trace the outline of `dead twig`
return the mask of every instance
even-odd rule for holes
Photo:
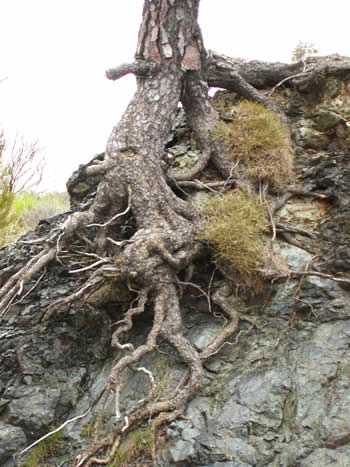
[[[301,72],[297,73],[285,78],[278,83],[271,89],[267,95],[269,97],[271,97],[274,91],[280,86],[284,83],[289,80],[303,75],[308,71],[306,67],[306,65],[304,61],[302,61],[303,63],[303,69]]]
[[[89,408],[86,412],[81,415],[72,418],[66,421],[57,428],[46,434],[30,445],[14,456],[18,457],[24,454],[37,445],[42,441],[52,435],[60,431],[64,428],[69,424],[74,422],[87,416],[90,412],[92,408],[93,407],[89,407]]]

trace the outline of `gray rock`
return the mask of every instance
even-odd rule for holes
[[[350,461],[350,447],[342,447],[335,450],[333,449],[317,449],[311,454],[305,458],[299,463],[300,467],[327,467],[331,466],[333,467],[337,466],[342,467],[348,466]]]
[[[21,387],[14,391],[15,392],[7,394],[15,398],[8,404],[9,421],[15,425],[24,426],[31,436],[35,436],[35,434],[50,426],[54,421],[55,412],[61,393],[61,389],[57,388],[49,388],[42,386]]]
[[[4,423],[0,421],[0,461],[2,465],[7,460],[12,457],[12,455],[19,451],[21,448],[25,447],[27,443],[27,439],[24,432],[20,427],[14,426]]]
[[[173,462],[176,462],[183,461],[189,458],[195,454],[195,450],[193,446],[190,442],[184,440],[180,440],[172,447],[169,450]]]
[[[292,270],[298,271],[303,270],[304,266],[312,259],[312,255],[306,251],[296,246],[287,244],[276,243],[274,246],[275,251],[279,253],[285,260]]]
[[[327,135],[317,130],[310,128],[306,127],[302,127],[295,131],[294,135],[295,139],[297,145],[308,149],[322,149],[328,146],[329,140]]]
[[[349,378],[346,363],[350,356],[350,322],[338,321],[340,322],[321,324],[310,336],[298,350],[292,353],[292,360],[297,364],[295,376],[295,395],[297,402],[295,416],[295,423],[303,430],[318,430],[322,428],[324,439],[333,436],[335,441],[345,435],[346,428],[342,427],[349,413],[346,407],[349,396],[348,388]],[[329,384],[330,380],[334,383]],[[341,413],[342,408],[345,412]]]
[[[252,467],[251,464],[249,464],[243,463],[245,464],[229,461],[231,462],[215,462],[214,464],[205,466],[200,466],[203,467]]]
[[[344,120],[341,116],[329,110],[320,110],[316,118],[316,121],[318,129],[322,132],[326,131],[334,127]]]

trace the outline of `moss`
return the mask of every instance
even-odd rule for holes
[[[279,120],[274,112],[257,103],[247,101],[242,101],[232,109],[233,120],[229,122],[220,121],[213,130],[212,137],[220,141],[226,148],[228,156],[235,162],[239,161],[244,168],[244,172],[249,176],[255,179],[267,181],[277,188],[293,179],[293,153],[291,148],[288,130]]]
[[[244,276],[252,276],[256,269],[264,263],[264,246],[262,240],[262,234],[268,230],[268,223],[266,217],[266,208],[257,195],[248,196],[248,194],[242,191],[237,191],[228,193],[212,199],[203,210],[206,219],[204,223],[201,237],[206,240],[214,247],[216,258],[220,260],[228,261],[236,272]]]
[[[151,428],[147,428],[142,430],[138,430],[130,434],[128,438],[124,441],[114,456],[108,467],[118,467],[130,465],[130,462],[137,460],[141,458],[143,463],[138,465],[147,465],[145,460],[151,460],[152,456],[153,444],[153,439],[152,432]]]
[[[30,451],[22,467],[36,467],[42,465],[46,465],[44,461],[48,458],[58,453],[63,443],[63,430],[61,430],[48,437],[43,440],[35,447]]]

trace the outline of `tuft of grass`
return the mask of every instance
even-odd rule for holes
[[[63,437],[63,430],[62,430],[55,433],[41,441],[38,445],[31,450],[26,459],[24,464],[22,464],[22,467],[36,467],[40,466],[45,465],[45,460],[50,457],[58,453],[64,442]]]
[[[142,430],[138,430],[130,434],[128,438],[123,443],[117,451],[108,467],[119,467],[126,466],[130,465],[130,462],[134,461],[142,457],[144,463],[148,459],[150,460],[152,457],[153,443],[153,439],[152,432],[151,428],[147,428]]]
[[[229,157],[235,162],[239,161],[243,164],[245,173],[249,176],[259,180],[265,180],[277,188],[293,179],[293,153],[290,142],[288,130],[279,120],[274,112],[257,103],[244,100],[232,108],[233,121],[225,122],[221,121],[217,124],[212,133],[213,138],[223,143],[226,148]]]
[[[225,261],[229,263],[234,271],[239,273],[242,277],[251,277],[257,269],[264,264],[264,245],[262,240],[262,236],[269,228],[266,216],[266,206],[262,203],[257,195],[249,195],[245,192],[239,190],[235,192],[230,192],[218,197],[211,199],[207,205],[202,209],[205,216],[201,238],[205,239],[214,247],[216,259]]]

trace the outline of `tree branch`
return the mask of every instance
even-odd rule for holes
[[[237,75],[238,75],[256,89],[263,89],[277,84],[281,81],[303,70],[304,65],[302,61],[297,63],[290,64],[278,63],[272,63],[254,60],[249,62],[239,58],[233,58],[214,52],[210,52],[208,59],[208,85],[214,87],[221,87],[230,90],[235,90],[237,81]]]
[[[130,73],[134,74],[137,76],[146,76],[150,69],[151,68],[149,64],[142,60],[138,60],[131,63],[125,63],[118,66],[114,68],[108,69],[106,72],[106,77],[111,80],[116,80]]]

